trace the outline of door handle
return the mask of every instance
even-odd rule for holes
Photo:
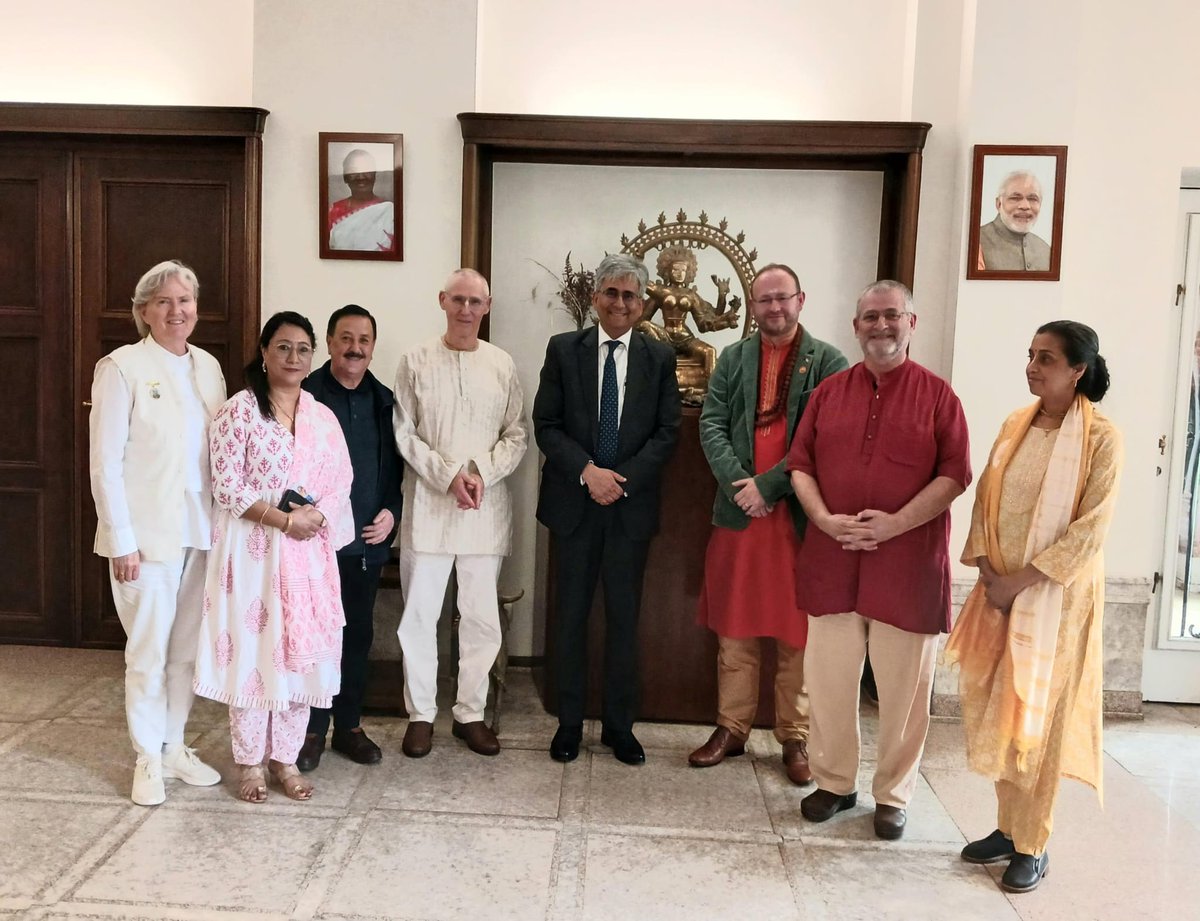
[[[86,401],[82,401],[82,406],[85,407],[89,407],[93,406],[92,401],[90,401],[84,400]]]

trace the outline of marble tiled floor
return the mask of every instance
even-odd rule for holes
[[[771,735],[755,731],[749,756],[703,771],[687,768],[685,754],[705,739],[710,727],[643,723],[637,731],[648,749],[648,764],[635,769],[616,763],[589,724],[586,751],[573,765],[557,765],[545,753],[555,722],[540,709],[528,672],[514,670],[500,737],[506,749],[494,760],[474,756],[439,724],[432,755],[416,762],[399,754],[404,720],[373,718],[366,725],[386,753],[380,766],[361,767],[329,752],[313,777],[319,789],[310,804],[292,803],[275,787],[266,806],[237,802],[230,783],[202,790],[168,782],[168,803],[146,810],[127,799],[132,761],[123,722],[120,653],[11,647],[0,648],[0,919],[407,919],[411,921],[518,919],[785,919],[1127,921],[1200,918],[1200,708],[1152,705],[1145,721],[1112,723],[1106,732],[1106,808],[1078,784],[1064,784],[1049,876],[1038,892],[1008,897],[994,885],[1000,870],[965,865],[957,856],[963,843],[995,826],[990,784],[964,770],[960,728],[947,722],[933,725],[907,835],[901,842],[881,843],[871,834],[871,797],[823,826],[810,825],[798,813],[802,791],[788,785]],[[232,778],[224,708],[199,700],[190,725],[190,743]],[[874,714],[864,710],[864,757],[873,758]],[[869,790],[869,760],[861,786]]]

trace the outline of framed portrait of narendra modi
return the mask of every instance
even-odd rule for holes
[[[387,261],[402,261],[402,177],[403,159],[401,134],[323,133],[319,133],[319,249],[321,258]]]
[[[1063,146],[1015,146],[975,145],[974,154],[966,278],[971,279],[1057,281],[1060,277],[1067,148]]]

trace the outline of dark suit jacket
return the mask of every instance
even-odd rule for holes
[[[580,525],[587,503],[592,501],[580,480],[583,469],[594,456],[598,433],[598,328],[594,326],[550,338],[532,414],[537,444],[545,456],[536,518],[556,534],[568,535]],[[634,331],[630,341],[615,471],[626,478],[625,495],[613,505],[622,527],[628,537],[646,541],[658,531],[660,475],[677,442],[681,418],[674,349]]]

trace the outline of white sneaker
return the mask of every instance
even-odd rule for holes
[[[190,785],[199,786],[210,786],[219,783],[221,778],[218,772],[198,758],[194,749],[179,744],[165,749],[162,758],[162,776],[167,779],[178,779]]]
[[[144,806],[151,806],[163,803],[166,799],[161,759],[139,755],[136,762],[132,786],[131,799],[136,804]]]

